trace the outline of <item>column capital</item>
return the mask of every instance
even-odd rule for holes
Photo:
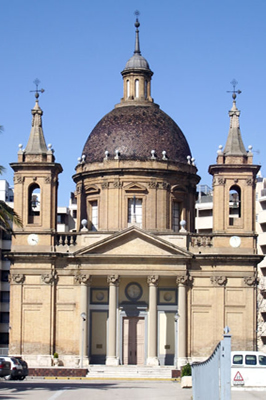
[[[177,276],[176,280],[176,284],[179,285],[187,286],[192,285],[193,281],[193,276],[192,278],[189,274],[185,274],[183,275]]]
[[[107,277],[107,283],[110,284],[118,284],[119,282],[119,275],[110,275],[108,276]]]
[[[92,279],[90,275],[86,274],[82,274],[78,272],[74,277],[74,282],[78,284],[82,284],[89,285],[91,283]]]
[[[151,275],[147,277],[147,282],[149,285],[153,285],[157,286],[158,285],[159,277],[158,275]]]

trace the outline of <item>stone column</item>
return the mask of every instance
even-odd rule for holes
[[[178,366],[179,368],[187,363],[187,285],[189,281],[189,275],[185,275],[177,277],[176,282],[178,286],[178,316],[179,314],[178,323]]]
[[[117,335],[116,329],[117,323],[116,325],[117,317],[117,291],[119,280],[118,275],[111,275],[107,277],[107,281],[109,284],[109,320],[108,327],[107,352],[106,365],[119,365],[119,359],[116,352],[116,333]]]
[[[157,354],[157,294],[158,276],[148,276],[147,281],[149,285],[149,305],[148,328],[148,352],[147,365],[154,366],[158,366],[159,364]]]
[[[91,283],[91,279],[90,275],[82,274],[78,273],[75,277],[75,282],[81,285],[80,288],[80,327],[79,348],[80,362],[81,366],[88,365],[88,353],[89,355],[88,346],[88,287]],[[79,361],[77,358],[77,365]]]

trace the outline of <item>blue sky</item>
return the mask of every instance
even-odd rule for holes
[[[140,44],[142,55],[147,59],[154,74],[152,81],[152,96],[157,104],[177,122],[188,140],[202,183],[211,186],[211,178],[208,173],[208,165],[215,163],[218,145],[225,145],[229,127],[228,111],[232,104],[232,97],[226,90],[232,90],[231,81],[235,78],[242,93],[237,99],[237,106],[241,110],[240,125],[245,146],[252,145],[254,152],[254,163],[261,164],[264,172],[265,147],[266,39],[266,0],[185,0],[135,0],[39,0],[0,0],[0,52],[1,56],[0,77],[0,125],[5,126],[0,138],[0,164],[7,168],[3,178],[13,183],[13,172],[9,166],[9,162],[16,162],[19,143],[26,146],[31,128],[31,110],[34,105],[34,81],[37,77],[41,82],[38,88],[45,88],[45,93],[40,96],[40,105],[43,110],[43,128],[47,144],[52,142],[57,162],[62,164],[64,171],[60,176],[59,193],[59,206],[68,205],[69,193],[75,189],[72,179],[77,161],[89,134],[98,121],[118,103],[122,96],[122,78],[120,74],[129,58],[133,55],[135,10],[140,10]]]

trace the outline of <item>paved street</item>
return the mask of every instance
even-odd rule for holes
[[[103,381],[77,380],[55,380],[33,379],[28,378],[26,381],[9,381],[0,380],[0,399],[5,400],[71,400],[75,399],[84,400],[89,398],[93,400],[106,400],[108,395],[108,400],[132,400],[154,400],[158,399],[177,400],[192,400],[192,389],[181,389],[180,383],[168,381],[111,381],[107,380]],[[266,391],[256,391],[252,392],[248,391],[232,391],[232,400],[250,400],[254,399],[261,400],[266,398]],[[205,399],[204,400],[217,400],[215,399]]]

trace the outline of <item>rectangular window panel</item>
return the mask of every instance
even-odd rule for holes
[[[91,230],[93,231],[97,231],[98,229],[98,205],[97,200],[95,201],[93,201],[90,203],[91,207]]]
[[[178,232],[180,228],[180,204],[178,202],[174,201],[172,205],[172,228],[174,232]]]
[[[135,223],[142,227],[142,199],[137,199],[134,197],[133,199],[129,199],[128,202],[128,223]]]

